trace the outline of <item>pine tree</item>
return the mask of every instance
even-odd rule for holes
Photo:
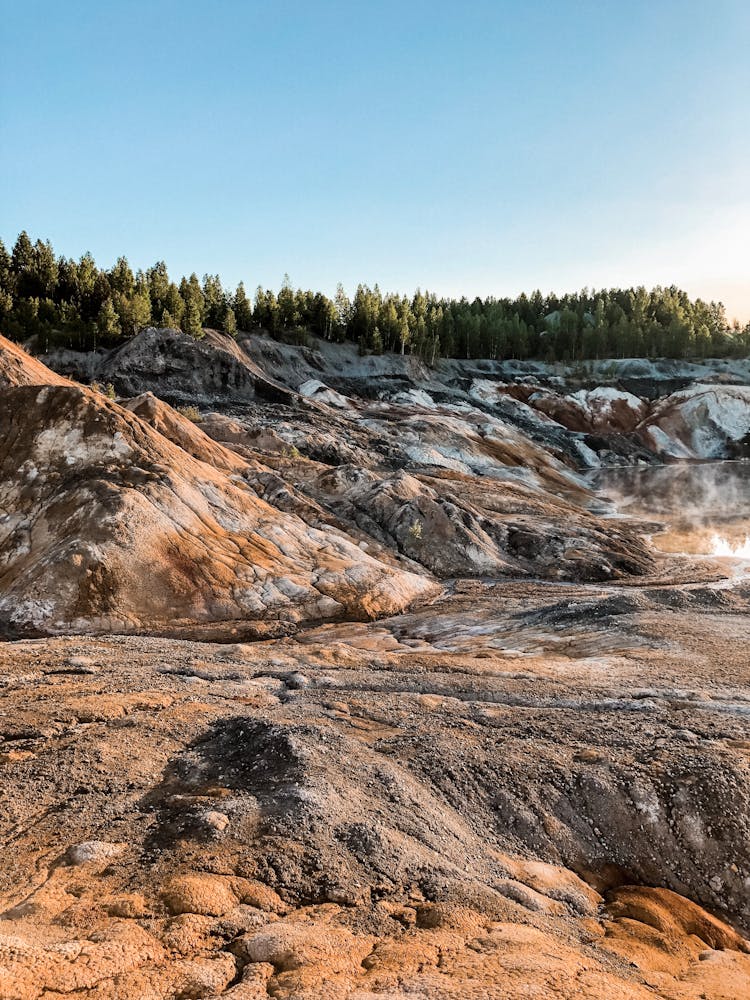
[[[165,311],[161,319],[161,325],[181,329],[185,309],[185,305],[182,298],[178,287],[174,282],[170,282],[164,300],[164,307]]]
[[[200,307],[194,298],[188,298],[185,308],[183,323],[183,328],[184,332],[191,335],[197,339],[202,339],[205,335],[202,325],[201,311]]]
[[[85,321],[95,320],[104,299],[97,294],[97,284],[98,270],[91,254],[87,251],[79,260],[76,272],[76,289],[74,298],[78,305],[81,317]]]
[[[338,340],[343,340],[346,336],[349,323],[351,318],[352,308],[351,303],[346,293],[342,284],[338,282],[334,300],[334,304],[336,316],[336,323],[335,328]]]
[[[25,229],[19,234],[13,248],[11,258],[11,265],[17,279],[25,280],[26,274],[32,270],[34,254],[31,241]],[[19,295],[25,294],[26,290],[19,287]]]
[[[180,294],[185,306],[182,329],[199,340],[204,336],[203,323],[204,312],[203,293],[197,276],[194,272],[189,279],[183,278],[180,285]]]
[[[410,327],[408,319],[408,315],[405,311],[401,317],[399,323],[399,330],[400,352],[404,356],[406,344],[409,342],[410,334]]]
[[[259,327],[266,330],[273,336],[276,334],[279,324],[279,312],[278,305],[275,294],[272,290],[264,290],[258,285],[255,298],[255,306],[253,314],[254,323]]]
[[[225,312],[223,328],[224,332],[230,336],[235,337],[237,333],[237,324],[235,314],[233,309],[230,306]]]
[[[126,258],[122,255],[118,259],[109,274],[109,284],[113,292],[116,292],[128,297],[133,295],[135,288],[135,278]]]
[[[97,331],[101,340],[104,344],[108,344],[115,340],[121,333],[120,321],[111,298],[107,298],[101,305],[96,321],[96,325]]]
[[[45,242],[37,240],[33,249],[33,273],[36,286],[35,293],[41,298],[51,298],[55,292],[58,276],[58,264],[52,247],[49,241]]]
[[[211,275],[205,274],[203,280],[203,300],[204,322],[209,328],[222,329],[224,324],[225,314],[228,307],[227,297],[218,275]]]
[[[237,329],[246,332],[252,330],[252,309],[251,304],[246,294],[244,284],[241,280],[237,287],[233,300],[232,309],[235,317]]]
[[[164,261],[160,261],[147,270],[146,275],[150,299],[152,320],[157,325],[161,325],[163,311],[168,308],[167,297],[170,283],[167,268]]]
[[[279,319],[282,327],[286,329],[296,327],[300,321],[300,316],[297,307],[296,297],[291,285],[289,275],[285,274],[280,291],[277,298]]]

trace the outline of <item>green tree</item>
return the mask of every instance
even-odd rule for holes
[[[344,289],[343,285],[338,282],[334,299],[335,318],[334,332],[337,340],[342,341],[346,338],[348,326],[351,318],[352,308],[351,303]]]
[[[133,295],[135,290],[135,278],[126,258],[122,255],[118,259],[109,274],[109,281],[110,287],[113,293],[118,293],[128,297]]]
[[[131,295],[121,292],[115,292],[113,296],[113,305],[118,316],[122,332],[128,336],[134,335],[141,329],[151,323],[151,306],[147,281],[141,276],[135,280],[133,291]]]
[[[226,310],[224,317],[223,329],[225,333],[233,337],[235,337],[237,333],[237,323],[234,311],[231,307]]]
[[[283,329],[296,327],[300,321],[300,315],[297,305],[296,297],[291,285],[289,275],[285,274],[277,299],[279,320]]]
[[[173,328],[181,329],[185,310],[185,304],[183,300],[178,287],[174,282],[170,282],[167,288],[164,300],[164,312],[161,319],[162,326],[169,326]]]
[[[33,277],[34,253],[31,241],[25,229],[18,235],[11,254],[11,266],[15,279],[15,289],[19,299],[33,296],[35,290],[33,286]]]
[[[253,318],[257,326],[268,331],[274,337],[279,327],[279,310],[277,300],[275,294],[272,290],[263,290],[259,285],[256,292]]]
[[[11,257],[1,239],[0,241],[0,291],[12,296],[15,286],[12,273],[12,262]]]
[[[236,321],[237,328],[242,331],[246,332],[252,330],[252,307],[245,290],[244,284],[241,280],[237,287],[233,300],[232,307]]]
[[[108,286],[103,286],[99,280],[99,273],[92,255],[88,251],[79,259],[76,275],[76,290],[74,298],[78,305],[81,317],[85,321],[95,321],[100,308],[109,291]]]
[[[194,272],[189,279],[183,278],[180,285],[180,294],[184,304],[183,331],[199,339],[204,336],[203,323],[204,314],[203,293],[197,276]]]
[[[13,298],[11,294],[3,289],[0,289],[0,323],[5,324],[6,320],[11,315],[13,308]]]
[[[170,282],[166,265],[164,261],[159,261],[146,271],[146,276],[151,306],[151,314],[154,324],[158,326],[162,325],[164,312],[168,307],[167,298]]]
[[[225,316],[228,306],[227,297],[218,275],[211,275],[205,274],[203,280],[203,306],[204,322],[207,327],[217,329],[222,329],[224,324]]]
[[[55,292],[58,276],[58,264],[52,247],[49,241],[45,242],[37,240],[34,246],[33,274],[36,287],[34,293],[43,298],[52,298]]]
[[[409,322],[409,314],[404,310],[399,320],[399,331],[400,351],[401,355],[404,355],[406,345],[409,341],[411,334]]]
[[[120,335],[121,331],[120,321],[111,298],[107,298],[101,305],[96,321],[96,329],[103,344],[111,344]]]

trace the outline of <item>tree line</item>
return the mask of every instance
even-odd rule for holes
[[[251,300],[242,281],[234,290],[224,287],[218,275],[181,277],[179,283],[172,280],[163,261],[134,272],[124,255],[109,269],[100,269],[89,252],[77,260],[56,255],[49,241],[33,240],[23,231],[9,252],[0,240],[0,331],[21,343],[33,339],[38,351],[63,346],[78,350],[110,348],[147,326],[177,328],[199,339],[209,327],[233,335],[260,330],[279,340],[303,344],[311,334],[330,340],[355,342],[362,353],[396,352],[415,355],[433,364],[440,357],[567,361],[622,357],[698,358],[747,355],[750,351],[750,325],[729,324],[722,303],[693,299],[676,287],[587,290],[561,296],[537,291],[512,298],[447,299],[418,289],[412,296],[381,292],[378,286],[359,285],[351,299],[340,284],[333,299],[322,293],[295,289],[286,275],[278,292],[259,286]]]

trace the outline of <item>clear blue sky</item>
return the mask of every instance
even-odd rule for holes
[[[288,271],[294,284],[332,292],[340,279],[351,292],[359,280],[405,292],[418,286],[446,294],[512,294],[537,287],[559,291],[602,285],[680,283],[692,293],[725,300],[731,313],[750,319],[750,3],[746,0],[428,0],[329,0],[68,2],[0,0],[0,236],[10,244],[22,228],[52,241],[57,252],[78,256],[89,249],[103,266],[124,252],[135,268],[165,258],[171,272],[218,272],[228,282],[277,286]]]

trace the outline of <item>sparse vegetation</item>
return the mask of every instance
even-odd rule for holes
[[[201,414],[197,407],[193,405],[186,405],[177,408],[179,413],[184,417],[194,423],[200,423],[203,419]]]
[[[110,382],[103,386],[99,381],[93,381],[89,384],[91,389],[101,394],[114,401],[117,397],[114,385]]]

